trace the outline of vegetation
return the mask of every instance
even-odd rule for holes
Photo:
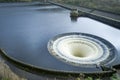
[[[85,7],[95,9],[97,9],[110,12],[120,14],[120,0],[51,0],[53,1],[61,3],[69,4],[72,5]],[[41,1],[39,2],[43,1],[41,2],[46,1],[48,0],[46,0],[0,0],[0,2],[26,2],[37,1]]]
[[[0,0],[0,2],[31,2],[33,0]]]
[[[110,12],[120,14],[120,0],[53,0],[53,1],[61,3],[70,4],[71,5],[80,6],[84,7],[97,9]]]
[[[120,78],[118,74],[116,73],[117,74],[113,74],[113,77],[112,75],[111,80],[120,80]]]
[[[7,64],[3,63],[5,62],[0,60],[0,80],[26,80],[28,79],[21,78],[13,72],[12,71]]]
[[[36,1],[41,2],[45,2],[47,0],[0,0],[0,2],[29,2]]]

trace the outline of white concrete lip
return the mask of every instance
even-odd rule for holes
[[[93,35],[82,33],[68,33],[64,34],[61,34],[57,36],[56,36],[51,40],[48,42],[48,49],[50,53],[51,54],[58,59],[60,59],[60,60],[65,62],[66,63],[76,66],[83,66],[88,67],[97,65],[102,63],[102,65],[108,63],[114,59],[115,53],[113,50],[111,53],[110,47],[114,48],[114,50],[115,50],[114,46],[107,41],[99,37]]]

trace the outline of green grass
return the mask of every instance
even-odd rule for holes
[[[52,0],[60,3],[70,4],[71,5],[80,6],[84,7],[97,9],[110,12],[120,14],[120,0]]]
[[[9,79],[4,77],[4,78],[1,79],[3,80],[11,80]]]
[[[93,80],[93,78],[92,77],[89,77],[85,78],[85,80]]]
[[[113,74],[113,77],[112,75],[110,79],[113,80],[120,80],[120,76],[119,78],[118,74]]]

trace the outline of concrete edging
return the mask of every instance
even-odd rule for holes
[[[86,72],[82,73],[71,71],[65,71],[57,70],[47,69],[40,67],[25,63],[21,61],[15,59],[9,56],[1,49],[0,50],[0,55],[9,62],[22,69],[26,71],[30,72],[34,71],[32,72],[42,73],[46,74],[44,73],[48,74],[59,75],[75,75],[73,76],[83,74],[87,76],[95,76],[93,77],[100,76],[110,76],[115,73],[116,73],[116,70],[103,71],[93,72]]]
[[[88,14],[88,12],[86,16],[91,18],[102,22],[109,25],[114,27],[120,29],[120,21],[107,17],[99,15],[92,13]]]

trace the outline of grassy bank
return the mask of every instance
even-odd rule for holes
[[[22,78],[21,78],[13,72],[11,70],[8,65],[3,62],[5,61],[0,60],[0,80],[27,80]]]
[[[33,0],[0,0],[0,2],[31,2]]]
[[[70,4],[71,5],[80,6],[84,7],[97,9],[110,12],[120,14],[120,0],[53,0],[53,1],[61,3]]]

